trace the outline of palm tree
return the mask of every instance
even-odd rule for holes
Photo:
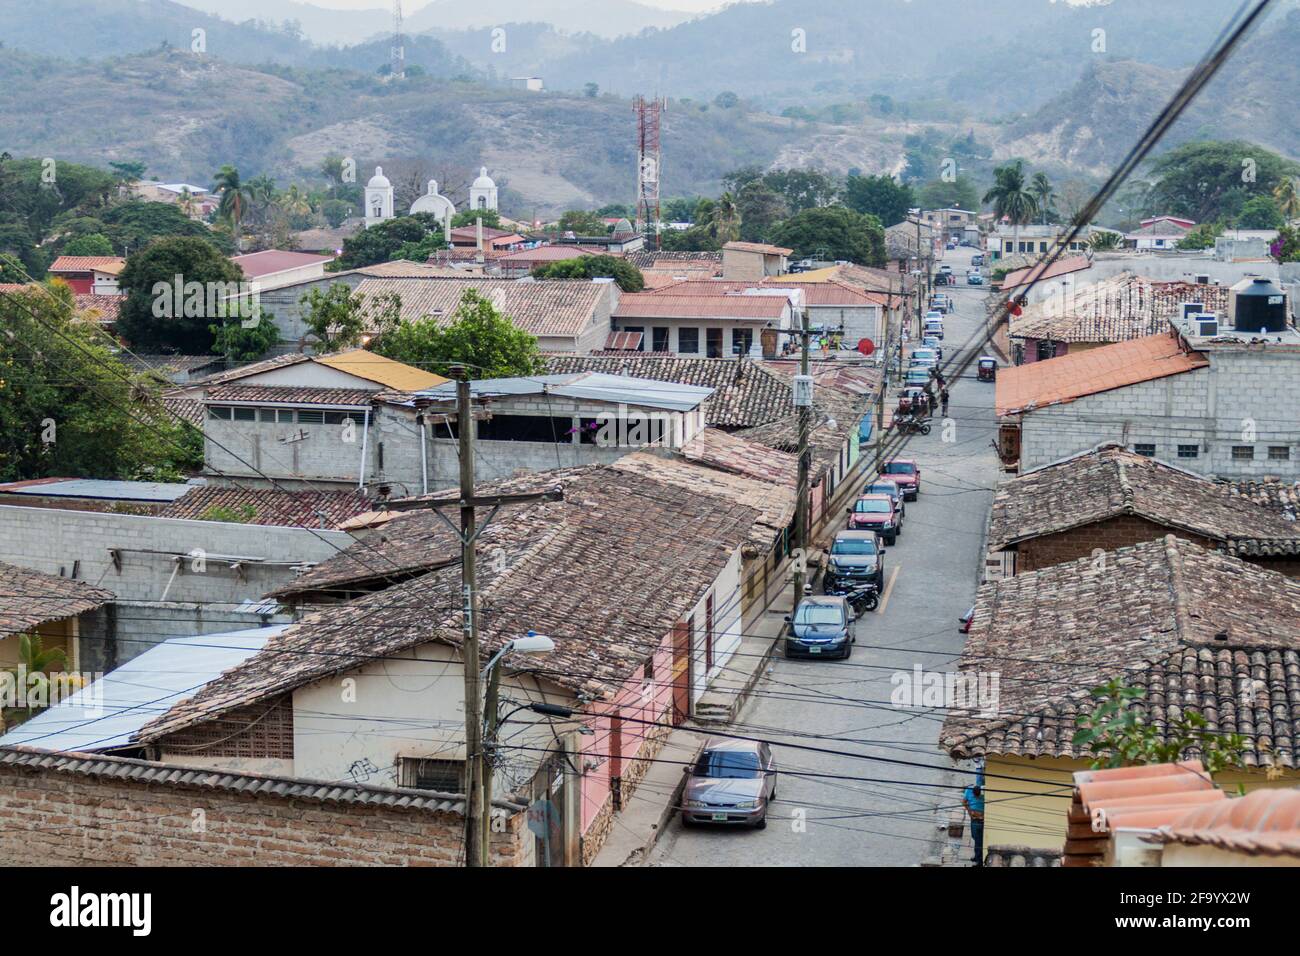
[[[1033,177],[1028,189],[1034,196],[1042,218],[1042,224],[1046,226],[1048,215],[1054,212],[1053,207],[1056,195],[1051,183],[1046,173],[1039,171]]]
[[[308,196],[297,184],[293,184],[279,197],[278,204],[290,216],[309,215],[312,211],[312,205]]]
[[[252,199],[252,189],[246,184],[242,183],[238,170],[233,166],[228,164],[222,166],[214,178],[214,191],[219,192],[221,196],[218,209],[219,216],[230,224],[234,237],[236,252],[240,249],[240,226]]]
[[[195,206],[194,198],[187,186],[183,187],[180,194],[179,201],[179,208],[187,218],[193,218]]]
[[[995,184],[984,196],[982,202],[992,203],[998,220],[1005,217],[1011,221],[1014,227],[1014,250],[1019,251],[1019,227],[1031,221],[1037,211],[1037,201],[1027,186],[1022,160],[1017,160],[994,170]]]
[[[1273,192],[1273,196],[1277,203],[1279,209],[1288,223],[1300,216],[1300,180],[1290,176],[1284,176],[1278,183]]]
[[[714,205],[710,224],[719,243],[733,241],[738,238],[741,221],[741,216],[735,198],[731,192],[727,191],[720,196]]]

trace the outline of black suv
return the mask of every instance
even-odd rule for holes
[[[867,583],[873,583],[883,590],[884,576],[884,548],[875,531],[845,530],[837,534],[827,556],[827,563],[823,579],[824,590],[832,590],[838,585],[850,587]]]

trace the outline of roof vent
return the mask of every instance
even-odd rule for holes
[[[1229,638],[1229,633],[1226,631],[1220,631],[1213,636],[1216,641],[1226,642]]]

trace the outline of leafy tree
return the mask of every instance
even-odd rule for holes
[[[1054,204],[1057,197],[1053,186],[1045,172],[1039,171],[1033,177],[1028,188],[1034,197],[1040,214],[1042,224],[1046,225],[1049,218],[1055,216]]]
[[[741,216],[735,197],[729,192],[724,192],[718,199],[714,205],[711,223],[714,235],[721,244],[738,239],[741,222]]]
[[[739,237],[745,241],[764,241],[777,223],[789,215],[789,209],[781,195],[761,182],[748,182],[735,193],[735,203],[740,222]]]
[[[321,214],[331,228],[338,228],[348,218],[353,214],[353,207],[351,203],[336,199],[329,199],[321,204]]]
[[[736,93],[729,91],[723,91],[716,95],[712,104],[721,109],[733,109],[739,105],[740,99]]]
[[[217,522],[246,524],[255,520],[258,514],[256,507],[250,504],[245,504],[235,507],[224,505],[212,505],[199,515],[199,520],[213,521]]]
[[[69,256],[93,257],[98,256],[111,256],[115,254],[111,241],[101,233],[91,233],[70,240],[63,248],[63,254]]]
[[[796,213],[811,208],[830,205],[837,200],[840,192],[840,185],[835,178],[818,169],[784,169],[768,172],[762,176],[764,184],[781,195],[792,212]]]
[[[1185,216],[1201,222],[1221,220],[1230,221],[1240,212],[1246,201],[1254,195],[1272,193],[1284,178],[1300,173],[1300,165],[1257,145],[1241,141],[1187,143],[1161,156],[1152,163],[1152,201],[1167,214]]]
[[[917,205],[916,197],[911,186],[897,182],[893,177],[886,175],[873,176],[851,176],[847,179],[843,199],[845,205],[856,212],[875,215],[879,221],[891,225],[905,220],[909,210]]]
[[[128,183],[137,182],[143,179],[147,172],[147,164],[139,161],[129,161],[127,162],[110,162],[109,166],[120,178],[124,182]]]
[[[536,338],[516,326],[476,290],[467,289],[447,326],[442,325],[440,319],[428,317],[400,324],[378,337],[373,347],[375,351],[391,359],[446,375],[453,365],[460,364],[472,369],[475,377],[487,378],[508,377],[536,374],[544,369]]]
[[[6,481],[74,474],[90,478],[167,480],[202,464],[202,436],[193,427],[169,418],[161,405],[159,384],[148,375],[134,376],[112,353],[100,328],[75,318],[72,292],[60,282],[43,288],[0,296],[0,325],[7,333],[0,337],[0,478]]]
[[[365,297],[357,295],[345,283],[333,283],[325,289],[313,288],[299,300],[304,324],[310,333],[314,335],[322,351],[333,351],[344,348],[354,347],[360,343],[366,328],[366,319],[362,307]]]
[[[482,219],[484,228],[501,228],[500,216],[498,210],[478,210],[468,209],[455,214],[452,219],[451,225],[454,229],[469,226],[475,226],[478,219]]]
[[[1300,189],[1297,178],[1293,176],[1283,176],[1274,188],[1273,197],[1281,214],[1288,222],[1300,217]]]
[[[623,292],[639,292],[644,290],[644,277],[637,267],[624,258],[607,255],[587,255],[570,259],[562,260],[533,268],[532,276],[539,279],[590,279],[600,277],[613,278]]]
[[[1270,251],[1271,255],[1280,263],[1291,262],[1300,262],[1300,227],[1285,226],[1279,230],[1279,235],[1272,245]]]
[[[1185,250],[1199,250],[1213,247],[1218,236],[1222,235],[1223,227],[1220,223],[1202,223],[1190,230],[1178,243],[1178,248]]]
[[[1244,229],[1278,229],[1285,224],[1285,220],[1274,198],[1270,195],[1259,195],[1248,200],[1243,206],[1236,219],[1236,227]]]
[[[232,165],[227,164],[222,166],[214,178],[214,190],[220,194],[218,214],[231,228],[235,238],[236,250],[240,248],[240,235],[241,225],[250,205],[254,200],[254,188],[243,183],[237,169]]]
[[[1170,763],[1197,756],[1202,762],[1208,774],[1242,766],[1247,739],[1239,734],[1222,734],[1208,729],[1208,720],[1196,710],[1184,709],[1179,717],[1169,720],[1163,728],[1146,720],[1140,703],[1145,696],[1144,690],[1123,685],[1118,679],[1092,689],[1091,694],[1099,702],[1092,712],[1076,717],[1078,728],[1072,739],[1075,746],[1086,746],[1094,756],[1093,768]]]
[[[104,233],[112,240],[114,247],[123,253],[136,252],[155,240],[171,237],[195,237],[207,239],[224,252],[234,252],[233,238],[223,240],[220,235],[199,222],[192,220],[181,211],[179,207],[168,203],[133,201],[115,206],[102,214]]]
[[[401,258],[399,253],[404,247],[411,252],[411,244],[417,244],[423,249],[435,249],[444,247],[442,224],[436,217],[426,212],[413,215],[394,218],[357,233],[345,240],[342,254],[329,267],[334,271],[353,269]]]
[[[561,232],[572,232],[577,236],[597,236],[606,234],[607,229],[603,219],[594,212],[581,210],[567,210],[559,219],[557,228]]]
[[[692,221],[699,201],[699,197],[675,197],[661,203],[661,212],[664,219],[670,222],[683,222]]]
[[[213,335],[212,353],[225,356],[230,362],[237,364],[259,360],[282,341],[279,330],[271,313],[264,312],[257,316],[255,324],[247,326],[239,317],[231,317],[209,326]]]
[[[593,82],[586,82],[583,88],[585,96],[589,98],[597,98],[599,91],[599,87],[597,83]]]
[[[842,206],[831,206],[803,210],[780,223],[772,231],[771,242],[794,249],[796,256],[845,260],[867,266],[882,266],[885,261],[885,248],[883,228],[875,216],[861,214]]]
[[[194,237],[172,237],[161,240],[130,256],[119,278],[119,285],[124,294],[116,329],[135,349],[174,350],[186,354],[204,354],[212,351],[213,337],[210,323],[224,318],[229,309],[225,302],[230,295],[238,292],[245,278],[241,269],[206,240]]]
[[[925,209],[957,208],[975,211],[980,208],[980,195],[971,179],[963,176],[958,176],[954,181],[949,182],[939,179],[926,183],[919,188],[916,204]],[[894,220],[891,225],[902,220]]]
[[[1089,248],[1094,251],[1106,251],[1118,248],[1122,240],[1122,234],[1116,231],[1106,230],[1099,230],[1092,233],[1088,241]]]
[[[997,219],[1008,218],[1015,227],[1014,236],[1018,249],[1019,228],[1032,220],[1038,209],[1037,201],[1027,184],[1022,160],[1016,160],[1011,163],[995,168],[995,183],[983,197],[983,203],[992,203]]]

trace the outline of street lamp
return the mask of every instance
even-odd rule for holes
[[[502,646],[483,668],[480,681],[487,685],[484,709],[484,728],[480,753],[472,756],[477,764],[477,777],[482,790],[483,798],[479,805],[482,809],[482,817],[474,823],[481,827],[479,866],[489,866],[491,805],[493,785],[493,760],[499,723],[498,715],[500,664],[508,653],[543,654],[552,652],[556,646],[550,637],[529,630],[524,637],[513,639]]]

